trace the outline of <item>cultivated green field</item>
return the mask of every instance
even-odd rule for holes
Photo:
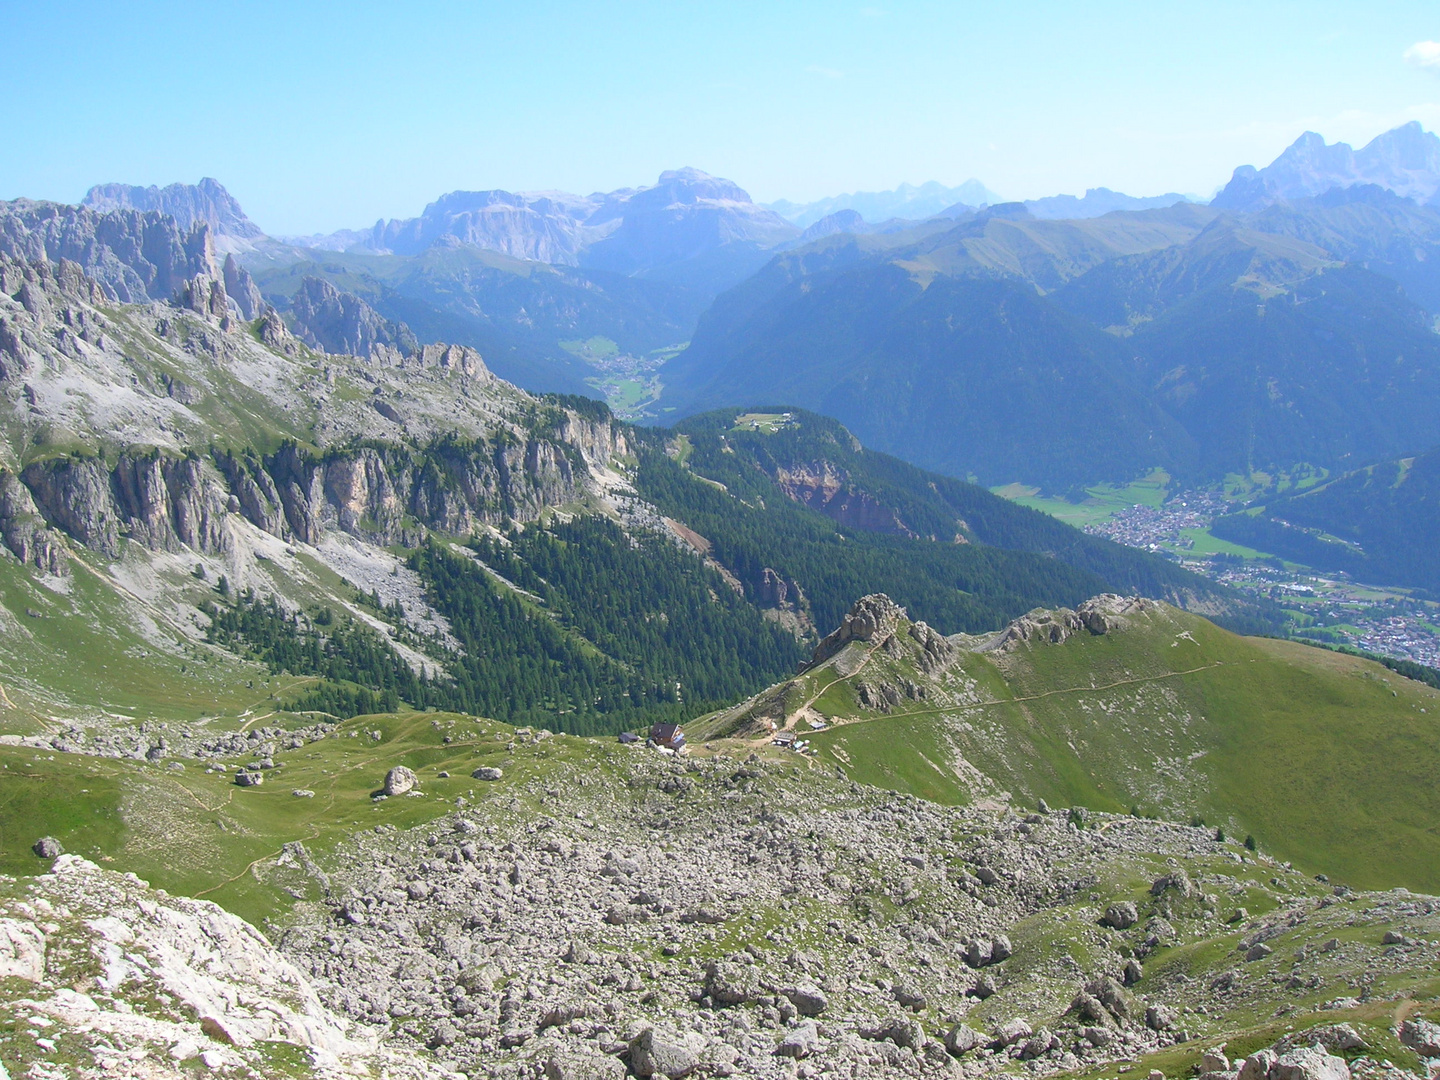
[[[1100,484],[1087,487],[1083,501],[1073,502],[1060,496],[1041,496],[1039,488],[1018,483],[991,488],[993,492],[1012,501],[1049,514],[1077,528],[1107,520],[1117,511],[1135,505],[1158,507],[1164,503],[1170,483],[1170,476],[1163,470],[1156,470],[1126,485]]]

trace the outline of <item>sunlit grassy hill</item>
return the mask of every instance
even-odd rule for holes
[[[877,639],[850,642],[838,654],[739,708],[706,719],[700,730],[711,737],[770,742],[768,719],[808,740],[815,757],[859,780],[945,802],[1015,801],[1202,820],[1308,868],[1365,887],[1440,888],[1440,799],[1432,781],[1440,766],[1440,693],[1371,662],[1279,640],[1238,636],[1163,603],[1146,602],[1121,615],[1106,615],[1109,631],[1097,634],[1043,611],[1021,621],[1009,638],[953,638],[943,665],[929,659],[902,619],[889,646]]]

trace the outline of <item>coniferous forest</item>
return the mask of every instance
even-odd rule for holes
[[[432,543],[411,555],[410,565],[425,581],[429,600],[448,621],[459,649],[428,648],[442,663],[437,674],[418,674],[374,630],[352,618],[324,610],[306,615],[285,611],[274,599],[245,594],[211,603],[211,640],[251,655],[277,672],[317,676],[323,682],[288,704],[297,711],[319,711],[341,716],[392,710],[400,703],[480,714],[512,723],[538,724],[576,734],[597,734],[665,718],[682,719],[714,709],[783,677],[804,655],[799,643],[731,590],[720,575],[661,535],[630,538],[613,521],[591,517],[472,542],[468,550]],[[401,612],[384,611],[398,623]]]
[[[836,422],[800,411],[791,424],[767,435],[735,429],[733,412],[694,418],[676,431],[632,429],[638,494],[709,543],[709,562],[668,530],[622,526],[604,515],[561,516],[456,542],[433,538],[407,555],[431,605],[449,623],[450,638],[421,638],[400,609],[357,591],[352,600],[388,625],[390,635],[432,659],[427,665],[406,660],[372,625],[329,607],[299,613],[271,598],[219,589],[209,605],[211,640],[251,656],[273,670],[317,679],[286,706],[343,717],[407,706],[453,710],[580,734],[611,732],[664,719],[683,720],[739,700],[786,676],[861,594],[883,591],[944,633],[991,631],[1036,606],[1072,605],[1105,590],[1157,593],[1202,586],[1200,579],[1152,558],[1083,534],[965,482],[937,476],[860,448]],[[848,496],[882,509],[880,527],[858,528],[786,492],[777,479],[789,469],[822,465],[844,478]],[[771,581],[788,582],[783,626]]]

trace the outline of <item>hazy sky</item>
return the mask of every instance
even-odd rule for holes
[[[379,217],[411,216],[442,192],[464,188],[603,190],[652,183],[661,170],[687,164],[734,179],[760,200],[801,199],[934,179],[953,185],[973,176],[1008,198],[1029,198],[1101,185],[1139,195],[1175,190],[1210,195],[1239,163],[1265,164],[1305,129],[1357,144],[1412,118],[1440,130],[1440,45],[1440,15],[1436,1],[1301,2],[882,3],[500,3],[24,3],[0,2],[6,130],[0,157],[0,194],[75,201],[95,182],[165,183],[211,175],[225,183],[261,227],[277,235],[366,226]]]

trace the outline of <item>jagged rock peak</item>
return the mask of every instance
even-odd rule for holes
[[[353,294],[341,291],[324,279],[306,276],[293,298],[291,310],[295,333],[311,347],[328,353],[366,357],[378,346],[391,347],[405,354],[415,352],[419,343],[406,324],[385,319],[368,304]]]
[[[1322,135],[1307,131],[1269,165],[1259,169],[1249,165],[1237,167],[1230,182],[1210,203],[1214,207],[1245,212],[1257,210],[1277,201],[1319,196],[1333,189],[1373,184],[1420,203],[1440,197],[1440,137],[1425,131],[1417,120],[1383,133],[1358,150],[1345,143],[1326,144]]]
[[[147,187],[115,183],[94,185],[86,194],[80,205],[99,211],[122,209],[159,212],[173,217],[181,227],[188,230],[200,222],[207,222],[215,236],[250,240],[261,239],[265,234],[246,215],[234,197],[216,179],[205,177],[197,184],[174,183],[162,188],[152,185]]]
[[[261,293],[248,272],[235,261],[233,254],[227,254],[223,265],[222,272],[225,289],[229,297],[235,304],[243,318],[248,321],[257,318],[265,308]]]
[[[143,303],[150,299],[169,301],[188,279],[215,272],[213,239],[207,222],[183,230],[173,218],[159,212],[123,209],[101,212],[85,207],[21,199],[0,203],[0,253],[28,263],[72,261],[103,286],[108,296],[123,303]]]
[[[812,663],[820,663],[839,652],[849,642],[857,640],[879,644],[894,634],[899,623],[907,617],[906,610],[884,594],[877,593],[864,596],[855,602],[835,630],[821,641],[815,651]]]

